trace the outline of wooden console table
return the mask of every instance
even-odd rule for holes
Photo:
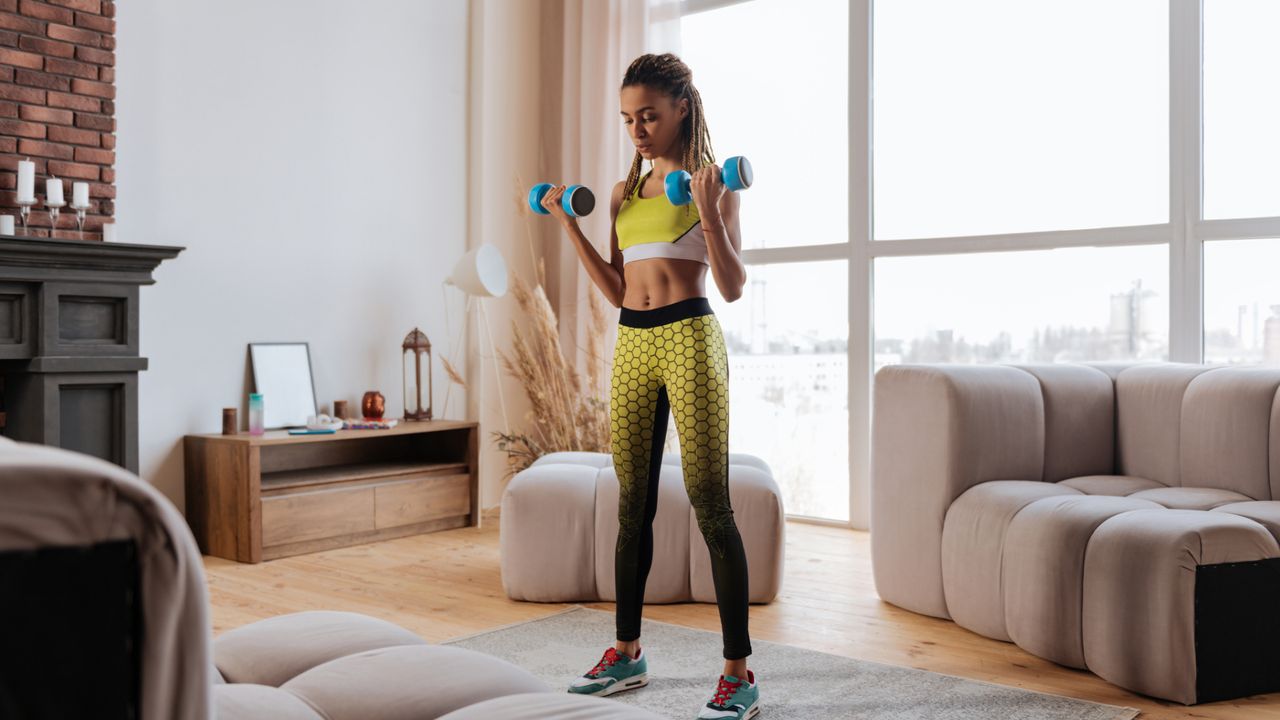
[[[247,563],[401,536],[467,526],[479,526],[478,423],[444,420],[405,422],[386,430],[339,430],[335,434],[289,435],[286,430],[269,431],[262,436],[209,434],[189,435],[184,438],[187,519],[203,553]]]

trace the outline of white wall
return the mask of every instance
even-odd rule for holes
[[[365,389],[380,389],[388,399],[388,417],[402,413],[399,344],[415,324],[427,332],[435,349],[463,368],[467,354],[448,347],[461,322],[462,295],[449,287],[449,334],[440,284],[467,244],[468,3],[464,0],[367,0],[358,4],[337,0],[131,0],[117,5],[118,242],[186,246],[185,252],[158,268],[156,285],[142,289],[141,350],[151,367],[140,374],[140,473],[183,508],[182,435],[219,431],[222,406],[243,406],[249,387],[247,343],[262,341],[309,341],[321,411],[344,398],[356,408]],[[440,417],[448,378],[436,360],[435,409]],[[466,418],[467,398],[454,389],[447,418]]]

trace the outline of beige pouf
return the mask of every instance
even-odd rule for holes
[[[615,601],[614,572],[619,486],[609,453],[557,452],[544,455],[512,479],[502,497],[500,519],[500,550],[503,587],[511,599],[542,602]],[[653,564],[645,588],[644,603],[716,602],[709,553],[686,492],[678,453],[665,453],[660,473],[657,510],[653,528],[654,544]],[[730,502],[748,559],[749,596],[752,603],[768,603],[777,596],[784,571],[785,517],[780,491],[766,462],[745,453],[729,453]]]

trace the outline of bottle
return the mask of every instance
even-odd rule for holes
[[[264,404],[263,395],[259,393],[251,393],[249,397],[249,431],[251,435],[264,435]]]

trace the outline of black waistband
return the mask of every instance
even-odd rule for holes
[[[713,314],[708,298],[700,296],[689,298],[666,305],[649,309],[633,309],[622,306],[618,323],[626,326],[638,328],[650,328],[693,317]]]

